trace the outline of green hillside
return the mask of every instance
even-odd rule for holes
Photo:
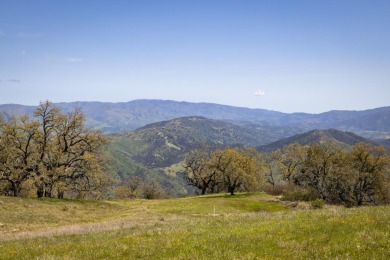
[[[309,145],[315,143],[331,143],[343,149],[347,149],[355,144],[363,142],[368,143],[373,142],[355,134],[332,129],[324,130],[315,130],[302,134],[294,135],[283,139],[284,135],[291,134],[294,130],[289,132],[281,131],[277,128],[255,127],[249,124],[238,125],[222,121],[213,120],[201,117],[185,117],[151,124],[137,130],[110,136],[111,140],[106,153],[109,162],[107,169],[110,175],[114,176],[118,184],[134,176],[138,176],[144,179],[152,179],[157,181],[169,195],[175,197],[194,192],[194,190],[185,183],[180,174],[183,170],[181,163],[189,152],[205,144],[213,149],[229,146],[257,147],[261,152],[267,152],[282,148],[292,143],[297,143],[303,145]]]
[[[184,181],[174,172],[171,173],[170,168],[153,167],[149,167],[138,161],[136,159],[138,153],[144,151],[149,146],[141,142],[129,139],[124,139],[120,137],[113,137],[105,152],[105,156],[107,161],[106,166],[106,170],[109,175],[113,176],[116,183],[118,185],[132,177],[137,176],[144,180],[153,180],[158,182],[162,187],[167,195],[175,197],[185,195],[189,192],[187,185],[185,185]]]
[[[390,231],[390,206],[347,208],[336,206],[326,206],[322,209],[312,210],[309,204],[284,202],[274,197],[260,193],[258,194],[241,194],[231,197],[223,194],[210,196],[163,200],[86,201],[49,199],[27,199],[7,197],[0,197],[0,259],[236,259],[388,259],[390,255],[389,235]]]
[[[189,152],[205,144],[212,149],[220,148],[228,146],[236,146],[253,147],[271,142],[292,134],[297,131],[294,127],[288,130],[277,127],[262,127],[248,123],[240,125],[222,121],[208,119],[203,117],[184,117],[171,120],[151,124],[137,130],[113,135],[111,135],[111,141],[107,149],[106,156],[108,160],[107,170],[119,183],[133,176],[138,176],[144,179],[152,179],[157,180],[170,195],[177,196],[186,194],[190,192],[188,187],[177,173],[183,170],[181,167],[181,163]]]
[[[145,180],[149,179],[157,181],[166,192],[168,196],[182,196],[197,191],[192,187],[188,186],[180,174],[183,170],[181,163],[187,154],[205,144],[212,149],[222,148],[228,146],[257,147],[260,152],[270,152],[296,142],[301,145],[309,145],[315,143],[327,143],[332,144],[342,149],[350,149],[350,147],[359,143],[370,143],[374,145],[382,145],[389,147],[388,141],[375,142],[357,135],[351,132],[346,132],[334,129],[320,130],[315,130],[300,134],[293,134],[301,130],[297,128],[262,127],[248,123],[237,124],[200,117],[186,117],[162,122],[154,123],[133,131],[112,135],[106,154],[109,162],[106,168],[108,173],[115,178],[118,185],[133,176],[138,176]]]
[[[379,145],[379,144],[350,132],[344,132],[339,130],[333,129],[329,129],[325,130],[315,130],[285,138],[275,142],[265,145],[257,147],[259,151],[272,151],[283,148],[285,146],[295,143],[305,146],[315,143],[329,143],[341,148],[342,149],[347,149],[352,146],[359,143],[370,143],[374,145]]]
[[[270,127],[263,127],[250,125],[242,126],[227,122],[209,119],[202,117],[183,117],[167,121],[154,123],[133,131],[116,135],[113,138],[118,142],[131,142],[134,146],[128,151],[132,153],[136,151],[132,158],[146,166],[151,167],[166,167],[179,162],[183,159],[185,154],[197,148],[202,144],[206,144],[211,147],[240,146],[253,147],[280,139],[292,133],[285,131],[279,132]]]

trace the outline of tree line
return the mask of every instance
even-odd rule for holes
[[[291,145],[285,148],[281,156],[276,156],[278,161],[276,167],[280,167],[284,181],[290,184],[312,191],[314,196],[318,197],[329,203],[352,205],[378,204],[389,203],[390,199],[390,174],[389,170],[390,162],[388,154],[385,148],[383,147],[360,143],[355,145],[349,150],[338,149],[334,145],[328,144],[313,144],[307,147],[303,147],[298,145]]]
[[[381,204],[390,202],[390,158],[384,147],[360,143],[347,150],[340,149],[330,143],[323,144],[313,144],[309,146],[302,146],[298,144],[292,144],[271,153],[263,154],[253,149],[228,148],[221,150],[209,151],[204,147],[189,154],[184,163],[185,170],[184,177],[188,184],[197,188],[202,194],[226,191],[233,195],[236,190],[249,191],[282,187],[281,191],[287,199],[310,200],[319,198],[329,203],[351,205]]]
[[[34,112],[34,119],[27,116],[13,117],[9,120],[0,117],[0,192],[4,195],[16,196],[36,194],[37,197],[78,197],[82,196],[99,197],[103,189],[109,181],[107,177],[103,172],[103,161],[100,150],[107,142],[107,138],[101,133],[85,127],[85,116],[78,107],[71,112],[66,114],[48,100],[40,103]]]

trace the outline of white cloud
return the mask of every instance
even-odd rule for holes
[[[263,96],[267,93],[263,90],[258,90],[254,92],[254,95],[257,96]]]
[[[84,58],[80,58],[72,57],[71,58],[67,58],[66,57],[65,62],[72,63],[79,63],[84,61]]]

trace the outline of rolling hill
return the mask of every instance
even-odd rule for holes
[[[229,146],[238,146],[253,147],[269,143],[280,139],[300,131],[292,127],[288,129],[277,127],[264,127],[252,124],[239,125],[223,121],[209,119],[202,117],[193,116],[191,117],[183,117],[161,122],[151,124],[133,131],[113,135],[113,142],[124,144],[128,142],[128,146],[137,147],[136,151],[131,158],[140,163],[148,167],[166,167],[179,162],[183,159],[185,154],[192,150],[197,148],[202,144],[206,144],[211,147],[215,148]]]
[[[217,120],[222,120],[240,124],[243,122],[255,124],[262,126],[294,127],[298,127],[302,130],[301,133],[311,130],[318,129],[326,129],[333,128],[345,131],[350,131],[370,139],[383,139],[390,138],[390,107],[384,107],[361,111],[331,111],[319,114],[295,113],[290,114],[262,109],[253,109],[206,103],[201,103],[181,102],[165,100],[136,100],[132,101],[118,103],[98,102],[82,102],[60,103],[56,104],[66,112],[77,106],[86,114],[88,126],[100,129],[106,133],[117,133],[136,129],[152,123],[170,120],[178,117],[199,116]],[[3,113],[7,118],[13,115],[32,114],[34,107],[30,106],[14,105],[0,105],[0,113]]]
[[[153,179],[157,181],[167,190],[169,194],[175,196],[187,194],[189,189],[177,173],[183,170],[180,164],[188,153],[204,144],[213,149],[229,146],[252,147],[269,143],[300,132],[300,128],[272,127],[263,127],[255,124],[245,123],[239,125],[232,123],[195,116],[190,117],[183,117],[161,122],[150,124],[136,130],[110,135],[111,141],[107,147],[106,156],[109,162],[106,168],[109,173],[116,178],[118,182],[125,180],[132,176],[137,176],[147,179]]]
[[[214,149],[228,146],[249,147],[258,147],[258,151],[267,152],[281,148],[286,145],[293,143],[298,143],[302,145],[308,145],[314,143],[329,142],[346,149],[357,143],[366,142],[376,143],[350,132],[345,132],[334,129],[310,131],[302,134],[293,134],[300,131],[293,128],[287,133],[284,128],[274,127],[261,127],[249,124],[237,125],[232,123],[193,116],[195,117],[184,117],[151,124],[133,131],[111,135],[111,141],[108,147],[107,156],[111,162],[107,170],[121,182],[135,175],[144,178],[151,178],[157,180],[172,195],[176,196],[185,194],[189,192],[188,188],[178,174],[182,170],[181,163],[189,152],[205,144]]]
[[[205,144],[213,149],[228,146],[240,146],[253,147],[275,141],[285,137],[290,136],[300,131],[300,129],[292,128],[270,127],[263,127],[248,123],[239,125],[223,121],[214,120],[201,117],[194,116],[192,117],[184,117],[166,121],[150,124],[136,130],[111,135],[111,141],[107,147],[106,156],[109,162],[106,168],[109,173],[116,178],[118,182],[125,180],[132,176],[137,176],[156,180],[172,195],[176,196],[186,194],[188,188],[176,174],[182,170],[179,162],[183,161],[187,153]]]
[[[116,133],[136,129],[152,123],[169,120],[180,117],[193,116],[201,116],[213,119],[255,122],[265,122],[273,118],[273,120],[281,117],[284,113],[260,109],[254,109],[234,107],[230,106],[206,103],[201,103],[181,102],[166,100],[134,100],[134,101],[114,103],[104,102],[81,102],[59,103],[56,104],[65,112],[71,111],[75,107],[80,107],[87,117],[87,122],[89,126],[99,129],[107,133]],[[0,112],[2,112],[8,117],[12,115],[29,114],[31,115],[34,108],[35,107],[11,104],[12,105],[0,105]]]

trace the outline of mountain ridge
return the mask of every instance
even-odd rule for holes
[[[136,129],[152,123],[169,120],[176,118],[190,116],[201,116],[217,120],[222,120],[239,123],[247,122],[263,126],[296,127],[301,128],[303,132],[315,129],[326,129],[333,128],[345,131],[351,131],[357,134],[373,139],[383,139],[390,138],[390,107],[382,107],[365,110],[333,110],[317,114],[301,113],[285,113],[266,109],[238,107],[203,102],[197,103],[182,101],[147,99],[141,99],[125,102],[102,102],[98,101],[84,102],[79,101],[66,103],[55,103],[65,112],[69,112],[76,106],[80,107],[87,117],[87,126],[99,129],[106,133],[117,133]],[[32,114],[35,106],[26,106],[14,104],[0,105],[0,111],[8,118],[13,115]]]
[[[276,127],[264,127],[256,125],[239,125],[219,120],[216,120],[198,116],[191,116],[189,117],[182,117],[150,124],[132,131],[125,132],[112,135],[113,139],[119,140],[123,143],[130,142],[134,147],[138,146],[142,147],[131,158],[149,167],[167,167],[178,162],[183,159],[185,154],[203,144],[207,145],[214,148],[220,148],[228,146],[235,146],[254,147],[262,144],[266,144],[294,134],[300,131],[293,129],[288,130]],[[174,158],[169,160],[166,158]]]
[[[257,147],[258,150],[264,152],[268,152],[283,148],[284,147],[291,144],[297,144],[305,146],[306,145],[310,145],[314,143],[331,143],[334,145],[344,149],[348,149],[351,146],[355,145],[359,143],[368,143],[375,146],[381,145],[381,144],[371,140],[367,139],[356,134],[352,132],[345,131],[341,131],[336,129],[330,129],[320,130],[316,129],[305,133],[299,134],[282,139],[275,142],[260,146]]]

